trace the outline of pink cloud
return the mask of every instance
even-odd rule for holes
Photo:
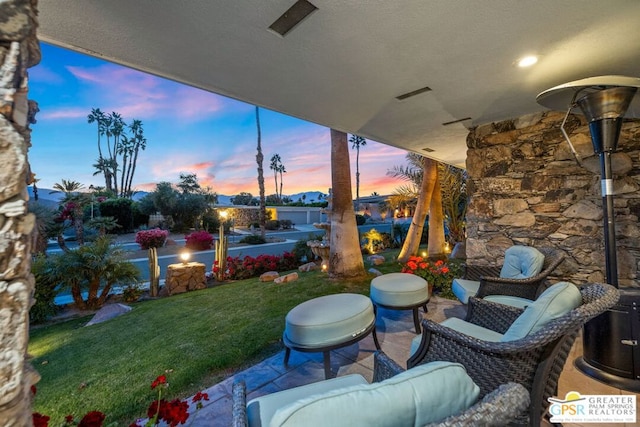
[[[40,111],[36,116],[36,120],[43,119],[45,120],[50,119],[67,119],[86,118],[88,114],[87,110],[84,108],[61,108],[52,110],[48,110]]]

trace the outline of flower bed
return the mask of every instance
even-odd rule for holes
[[[462,268],[461,263],[455,260],[440,260],[434,261],[418,256],[411,256],[407,262],[402,267],[402,272],[417,275],[425,279],[428,283],[439,296],[451,299],[456,299],[451,289],[452,282],[455,277],[460,277]]]

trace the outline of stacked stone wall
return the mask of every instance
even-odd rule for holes
[[[30,387],[40,379],[28,362],[29,310],[32,304],[34,281],[30,272],[31,250],[35,221],[35,217],[27,212],[27,186],[34,179],[29,168],[27,153],[31,138],[29,125],[33,123],[37,105],[27,99],[28,68],[37,64],[40,59],[40,50],[36,35],[36,1],[22,0],[0,1],[0,426],[32,426]]]
[[[605,256],[603,232],[603,216],[599,158],[593,151],[588,125],[581,115],[570,115],[565,127],[580,160],[576,159],[560,130],[564,112],[545,112],[476,127],[468,136],[467,168],[469,175],[469,192],[471,196],[467,219],[467,256],[470,262],[488,265],[501,265],[503,258],[504,250],[515,243],[538,247],[554,247],[566,252],[567,258],[556,271],[554,278],[580,283],[605,281]],[[623,125],[617,152],[612,155],[615,194],[614,199],[619,279],[620,287],[639,287],[640,241],[640,120],[626,120]]]

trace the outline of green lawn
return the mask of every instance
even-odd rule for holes
[[[373,275],[359,280],[332,281],[322,272],[301,273],[298,281],[286,284],[260,283],[257,278],[235,282],[212,288],[151,301],[135,303],[130,313],[104,323],[83,328],[90,316],[31,330],[29,352],[34,358],[32,362],[42,377],[34,403],[34,411],[51,416],[50,425],[62,425],[66,414],[72,414],[78,418],[92,409],[107,413],[106,423],[117,421],[119,425],[126,425],[138,417],[145,416],[146,408],[156,396],[150,388],[150,382],[170,368],[168,398],[185,398],[220,381],[234,372],[251,365],[282,349],[281,337],[286,313],[297,304],[320,295],[344,292],[368,294],[370,281]],[[376,268],[385,273],[401,270],[399,265],[392,261]],[[385,253],[387,260],[393,260],[397,251]]]

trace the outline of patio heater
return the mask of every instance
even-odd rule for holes
[[[578,107],[588,120],[593,147],[600,160],[604,231],[606,282],[618,288],[618,280],[614,209],[613,202],[614,195],[611,156],[616,150],[624,117],[640,117],[640,97],[634,97],[640,86],[640,78],[610,75],[583,79],[556,86],[537,95],[538,104],[557,110],[568,108],[561,130],[577,159],[581,162],[564,128],[568,116],[572,109]],[[621,291],[621,299],[614,308],[585,324],[583,339],[584,355],[576,360],[576,366],[584,373],[594,378],[617,387],[633,391],[640,392],[640,349],[638,345],[640,338],[640,319],[637,312],[640,307],[640,293],[630,289]]]

